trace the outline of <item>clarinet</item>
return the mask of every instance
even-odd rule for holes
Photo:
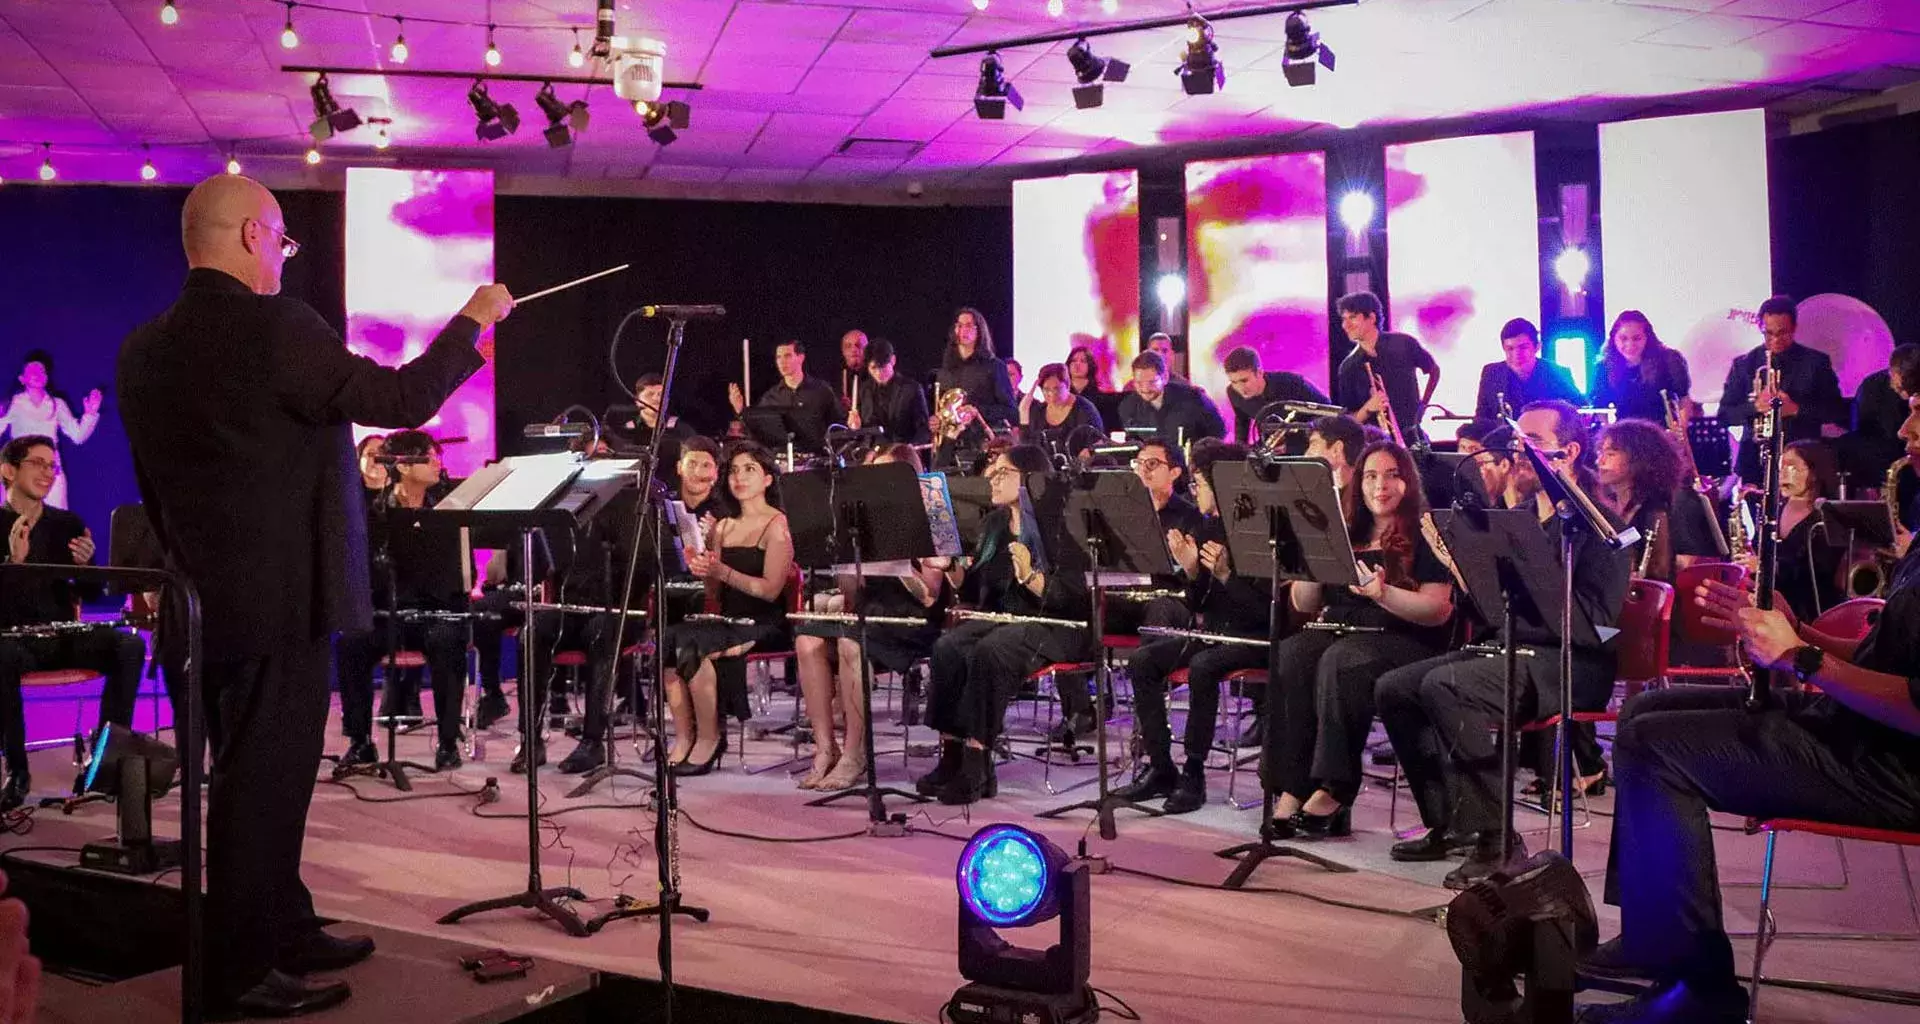
[[[1778,371],[1773,367],[1772,354],[1768,350],[1763,372],[1769,401],[1754,425],[1762,448],[1760,452],[1763,474],[1762,509],[1757,541],[1758,572],[1755,606],[1764,611],[1772,609],[1778,568],[1778,537],[1780,494],[1779,466],[1783,453],[1783,438]],[[1771,672],[1757,667],[1748,674],[1749,690],[1747,704],[1750,710],[1765,710],[1771,703]]]

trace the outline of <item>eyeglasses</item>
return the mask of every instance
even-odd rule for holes
[[[265,222],[261,220],[261,225],[279,238],[279,247],[284,259],[291,259],[297,255],[301,249],[301,243],[288,235],[283,227],[275,228],[267,226]]]
[[[39,458],[24,459],[20,464],[22,468],[45,471],[58,475],[62,471],[58,462]]]
[[[1150,459],[1134,459],[1131,464],[1135,470],[1146,472],[1153,472],[1169,468],[1170,464],[1164,460]]]

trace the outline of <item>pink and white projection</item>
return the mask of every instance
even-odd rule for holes
[[[1087,345],[1110,382],[1115,381],[1115,364],[1123,366],[1138,352],[1141,308],[1138,181],[1135,171],[1124,170],[1015,181],[1013,185],[1014,352],[1025,369],[1027,386],[1033,385],[1042,364],[1065,361],[1072,347]]]
[[[1432,401],[1459,415],[1472,415],[1481,365],[1502,359],[1498,329],[1510,318],[1523,317],[1541,323],[1541,280],[1533,134],[1529,132],[1433,140],[1385,148],[1390,328],[1416,336],[1442,367],[1441,383]]]
[[[1717,399],[1732,359],[1761,343],[1752,315],[1772,289],[1765,114],[1759,109],[1601,124],[1599,131],[1604,282],[1608,325],[1621,310],[1636,309],[1646,314],[1663,342],[1688,358],[1696,399]]]
[[[493,177],[490,171],[422,171],[358,167],[347,169],[345,268],[348,348],[388,366],[398,365],[419,355],[476,287],[494,281]],[[490,360],[456,391],[424,429],[439,438],[466,438],[445,448],[445,466],[450,477],[468,476],[495,456],[494,363]],[[356,439],[374,430],[356,427]]]
[[[1234,348],[1246,344],[1260,353],[1264,369],[1297,372],[1326,391],[1329,383],[1329,326],[1325,155],[1319,151],[1188,163],[1185,168],[1189,296],[1189,367],[1192,381],[1224,403],[1228,385],[1220,362]]]

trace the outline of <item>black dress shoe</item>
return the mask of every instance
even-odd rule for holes
[[[1660,966],[1633,954],[1624,944],[1619,935],[1597,947],[1578,962],[1577,971],[1580,976],[1616,980],[1657,980],[1664,972]]]
[[[485,696],[476,710],[476,726],[480,729],[487,729],[510,713],[509,706],[503,696]]]
[[[1477,842],[1464,863],[1446,876],[1443,881],[1445,888],[1463,891],[1479,881],[1519,863],[1526,858],[1525,844],[1517,835],[1510,839],[1507,853],[1503,857],[1497,840]]]
[[[1578,1024],[1744,1024],[1748,1007],[1746,995],[1730,977],[1724,985],[1703,987],[1689,982],[1671,982],[1653,987],[1635,998],[1621,1002],[1590,1004],[1579,1009],[1575,1018]]]
[[[309,982],[278,971],[269,971],[265,978],[234,1000],[209,1006],[208,1020],[225,1021],[259,1018],[286,1018],[316,1013],[344,1003],[352,993],[345,981]]]
[[[1149,765],[1141,768],[1128,784],[1110,792],[1111,797],[1127,801],[1136,802],[1171,796],[1179,788],[1180,774],[1174,769],[1157,769]]]
[[[528,769],[526,752],[527,747],[524,741],[515,753],[510,764],[510,771],[514,774],[526,774]],[[534,746],[535,765],[543,767],[547,764],[547,758],[544,742],[536,742]]]
[[[1303,811],[1297,812],[1289,819],[1298,838],[1308,840],[1349,837],[1352,833],[1350,806],[1342,806],[1339,810],[1327,815],[1313,815]]]
[[[279,970],[285,974],[298,975],[338,971],[364,961],[375,952],[375,942],[371,937],[362,935],[338,937],[316,928],[306,933],[291,943],[289,949],[281,958]]]
[[[1398,862],[1435,862],[1444,860],[1458,852],[1472,847],[1474,840],[1449,833],[1444,829],[1429,829],[1423,836],[1395,843],[1390,852],[1391,859]]]
[[[1178,787],[1164,802],[1162,807],[1163,813],[1170,815],[1190,813],[1205,805],[1207,798],[1205,777],[1182,773]]]
[[[446,771],[460,768],[464,764],[458,748],[457,742],[442,741],[437,747],[434,764],[435,771]]]
[[[597,740],[582,740],[559,765],[557,770],[563,774],[579,774],[591,771],[603,765],[606,760],[604,744]]]
[[[379,760],[378,752],[368,737],[350,739],[348,746],[338,760],[338,766],[345,767],[376,764]]]
[[[31,789],[31,781],[28,772],[22,770],[10,772],[4,784],[0,786],[0,812],[11,811],[24,803]]]

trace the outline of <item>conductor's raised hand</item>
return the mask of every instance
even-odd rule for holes
[[[460,310],[460,314],[479,323],[483,328],[491,326],[504,319],[510,314],[514,306],[514,300],[507,288],[503,285],[495,283],[478,287],[464,307]]]

